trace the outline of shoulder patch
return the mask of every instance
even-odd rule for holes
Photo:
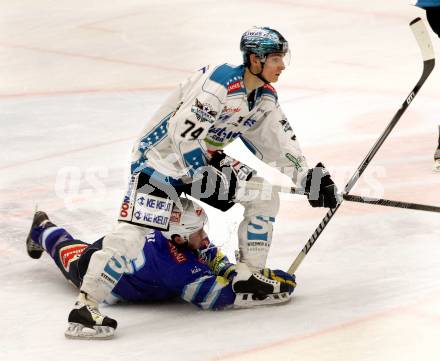
[[[211,74],[210,79],[211,80],[220,84],[226,88],[229,93],[236,92],[242,89],[241,82],[243,80],[244,66],[233,66],[228,64],[224,64],[217,67]]]

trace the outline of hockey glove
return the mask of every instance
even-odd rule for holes
[[[218,194],[218,199],[228,199],[233,205],[233,202],[239,181],[246,181],[250,179],[255,172],[253,169],[228,156],[222,151],[216,151],[212,156],[208,163],[208,167],[203,167],[203,169],[198,175],[202,185],[202,191],[212,194]]]
[[[229,281],[233,279],[237,274],[236,269],[236,265],[231,263],[228,263],[225,265],[219,270],[218,275],[219,276],[223,277],[229,280]]]
[[[244,181],[250,180],[252,176],[256,173],[255,170],[225,154],[222,150],[215,152],[208,163],[211,166],[224,173],[228,175],[228,172],[231,172],[231,177],[235,178],[235,180]]]
[[[260,271],[265,277],[281,283],[281,292],[287,292],[290,294],[293,292],[296,286],[295,277],[295,275],[291,275],[281,270],[272,270],[268,268],[266,268]]]
[[[335,208],[339,201],[338,192],[337,188],[325,166],[320,162],[313,168],[309,170],[305,178],[305,190],[308,194],[308,201],[312,207],[320,207]]]

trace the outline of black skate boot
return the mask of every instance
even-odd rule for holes
[[[43,247],[39,243],[32,241],[32,230],[37,227],[41,226],[45,228],[52,226],[56,226],[51,222],[50,222],[49,218],[45,212],[41,211],[37,211],[34,215],[32,224],[26,240],[26,244],[27,252],[30,257],[34,259],[39,259],[44,251]]]
[[[117,328],[117,321],[101,314],[98,308],[98,303],[92,299],[84,292],[80,292],[80,294],[74,308],[69,314],[68,319],[69,324],[65,334],[66,338],[81,339],[108,339],[113,337],[115,329]]]
[[[233,307],[236,308],[247,308],[251,307],[276,304],[288,302],[290,299],[288,289],[285,284],[269,278],[264,275],[260,272],[252,272],[245,263],[237,262],[236,269],[237,274],[232,281],[232,287],[236,295],[236,298]]]

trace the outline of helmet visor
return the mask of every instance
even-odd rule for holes
[[[270,65],[277,66],[282,65],[285,67],[290,66],[291,56],[290,50],[286,50],[288,51],[285,53],[272,53],[267,55],[265,61],[265,63]]]

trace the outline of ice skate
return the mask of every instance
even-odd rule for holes
[[[288,292],[289,288],[288,284],[280,282],[265,276],[262,272],[252,272],[246,264],[239,262],[236,266],[236,270],[237,274],[234,278],[232,283],[234,292],[239,293],[247,293],[256,295],[257,298],[263,298],[270,294],[276,294]]]
[[[36,211],[33,218],[32,224],[30,230],[26,239],[26,244],[27,252],[30,257],[34,259],[39,259],[44,251],[43,247],[38,243],[32,240],[32,232],[34,228],[41,226],[45,228],[50,226],[54,226],[54,224],[50,222],[49,218],[45,212],[41,211]]]
[[[112,338],[114,336],[114,332],[117,327],[117,321],[104,315],[99,311],[97,302],[89,298],[85,293],[81,292],[76,303],[74,308],[70,313],[68,319],[69,324],[65,334],[66,338],[79,339],[92,339],[103,340]]]
[[[267,294],[263,296],[258,296],[254,294],[248,293],[237,293],[233,307],[234,308],[252,308],[262,306],[272,305],[276,304],[280,304],[288,302],[292,299],[291,295],[287,292],[280,292],[282,293],[271,294]]]

